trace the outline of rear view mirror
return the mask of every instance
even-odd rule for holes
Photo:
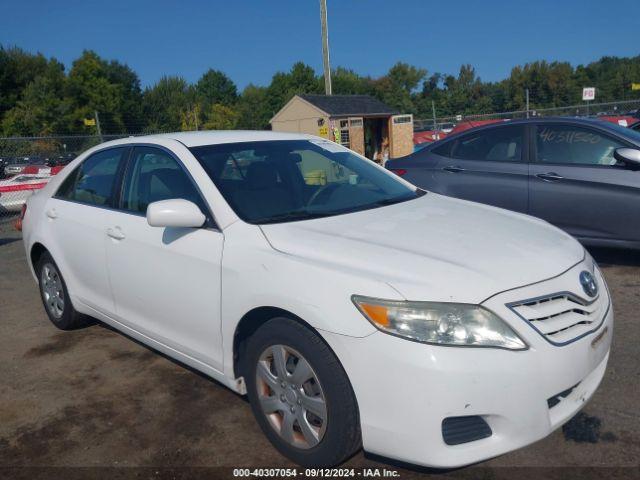
[[[206,218],[197,205],[189,201],[182,199],[171,199],[154,202],[148,205],[146,217],[149,225],[155,227],[169,227],[200,228],[205,222]]]
[[[614,158],[618,161],[626,164],[634,168],[640,168],[640,149],[623,147],[621,148],[617,148],[614,152]]]

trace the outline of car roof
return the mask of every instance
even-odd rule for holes
[[[295,133],[266,131],[220,130],[214,131],[197,131],[166,133],[132,137],[113,141],[108,143],[113,145],[127,143],[154,143],[155,140],[168,139],[179,141],[187,147],[193,147],[216,144],[247,142],[277,140],[305,140],[319,138],[312,135]]]
[[[497,128],[516,125],[566,123],[577,125],[581,125],[595,127],[609,132],[618,136],[624,137],[635,143],[638,143],[632,137],[625,135],[625,132],[615,128],[615,124],[593,118],[571,117],[535,117],[533,118],[508,120],[475,127],[448,136],[444,139],[426,147],[429,150],[443,144],[449,140],[453,140],[467,134]]]

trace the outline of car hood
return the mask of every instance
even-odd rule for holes
[[[484,205],[429,193],[423,197],[390,206],[319,219],[260,226],[274,249],[331,268],[377,279],[390,285],[408,300],[421,300],[478,303],[499,292],[551,278],[565,271],[584,258],[584,250],[579,243],[567,234],[543,221],[524,215]],[[368,294],[354,287],[354,294]]]

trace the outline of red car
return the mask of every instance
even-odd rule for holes
[[[472,128],[487,125],[504,121],[508,121],[503,119],[489,119],[487,120],[465,120],[454,126],[454,128],[447,133],[441,130],[429,130],[414,132],[413,140],[415,146],[431,143],[446,138],[447,136],[456,134]]]

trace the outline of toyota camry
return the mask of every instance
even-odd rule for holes
[[[75,329],[92,317],[205,374],[248,398],[261,429],[278,450],[300,465],[329,466],[341,463],[360,448],[378,455],[427,466],[454,467],[477,462],[535,442],[562,425],[585,405],[605,374],[613,328],[612,302],[599,267],[575,239],[552,225],[529,216],[424,191],[338,144],[314,136],[269,132],[193,132],[123,139],[101,144],[78,157],[28,201],[22,213],[24,246],[48,317],[61,330]]]

